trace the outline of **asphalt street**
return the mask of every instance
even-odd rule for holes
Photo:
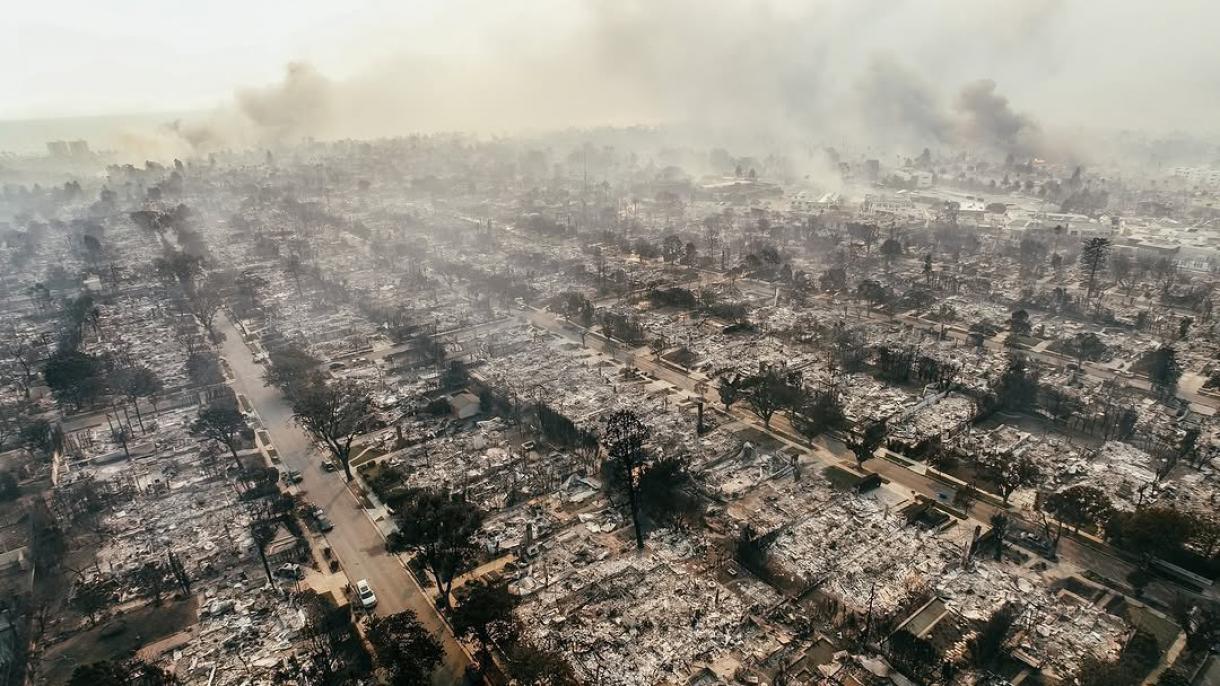
[[[445,652],[443,663],[433,676],[434,684],[460,684],[469,661],[462,647],[452,636],[427,595],[405,568],[399,558],[386,552],[383,538],[346,485],[341,472],[328,473],[321,468],[322,454],[293,419],[292,409],[279,390],[264,383],[262,366],[254,361],[237,328],[227,319],[219,318],[218,328],[226,335],[222,353],[235,378],[231,384],[237,392],[246,396],[280,456],[284,466],[301,472],[303,480],[298,486],[310,503],[325,509],[335,527],[324,536],[352,585],[360,579],[367,579],[378,598],[376,615],[385,616],[409,609],[415,612],[421,623],[441,642]]]

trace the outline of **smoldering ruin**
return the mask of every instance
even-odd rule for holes
[[[33,78],[8,89],[28,112],[104,108],[105,118],[1,123],[0,193],[0,684],[609,684],[938,684],[1207,684],[1217,679],[1220,553],[1220,347],[1213,310],[1220,260],[1220,156],[1203,116],[1213,114],[1206,7],[1172,22],[1128,7],[1060,3],[770,2],[721,7],[667,0],[623,3],[343,10],[320,2],[232,23],[228,10],[160,9],[120,29],[103,16],[80,30],[132,64],[58,73],[55,91]],[[170,81],[143,40],[177,39]],[[64,19],[30,6],[23,27],[35,39]],[[56,74],[55,54],[26,38],[23,50]],[[146,94],[160,104],[135,118],[116,113]]]

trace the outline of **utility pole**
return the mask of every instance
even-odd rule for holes
[[[866,622],[865,628],[863,636],[862,644],[867,645],[871,632],[873,617],[873,612],[875,597],[876,583],[875,579],[870,586],[870,590],[867,607]]]

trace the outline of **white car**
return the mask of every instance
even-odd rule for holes
[[[377,605],[377,599],[367,579],[361,579],[356,584],[356,591],[361,603],[362,607],[366,609],[371,609]]]

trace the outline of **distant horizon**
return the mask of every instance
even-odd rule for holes
[[[111,113],[87,114],[74,114],[27,117],[0,117],[0,125],[7,124],[19,124],[53,121],[138,118],[176,117],[201,115],[207,111],[199,108],[191,110],[152,110],[140,112],[136,111],[118,111]]]
[[[109,150],[120,146],[124,130],[143,131],[177,119],[200,115],[199,111],[169,111],[98,115],[88,115],[11,119],[0,119],[0,151],[16,154],[28,154],[46,152],[46,143],[58,140],[85,140],[94,150]]]
[[[168,154],[314,138],[370,139],[413,131],[513,132],[668,122],[717,132],[887,147],[946,145],[1036,155],[1086,156],[1090,142],[1062,131],[1173,133],[1215,138],[1220,92],[1211,70],[1181,66],[1220,64],[1220,46],[1209,35],[1220,10],[1200,0],[1180,1],[1170,12],[1149,12],[1142,3],[1045,0],[1018,4],[961,0],[866,2],[858,0],[764,0],[711,10],[690,0],[573,3],[545,0],[495,5],[479,0],[376,2],[355,7],[330,0],[302,0],[290,8],[231,0],[173,8],[137,0],[121,16],[100,5],[71,0],[66,6],[20,4],[0,31],[0,59],[15,67],[0,72],[0,125],[37,132],[8,136],[8,146],[35,149],[28,136],[78,123],[94,136],[99,122],[189,118],[181,132],[130,131],[134,148]]]

